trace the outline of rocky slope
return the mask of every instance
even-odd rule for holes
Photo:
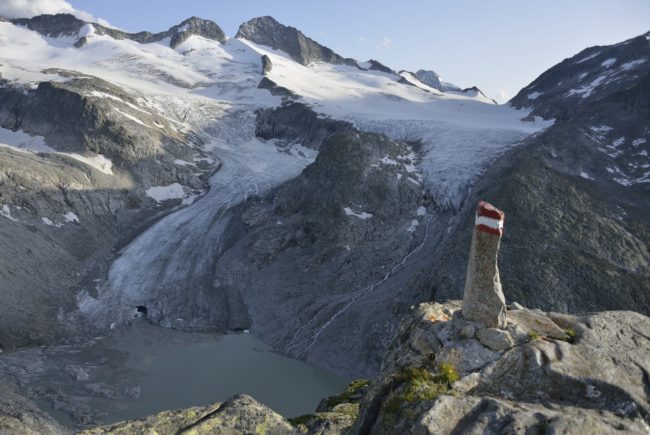
[[[32,402],[28,400],[15,391],[15,386],[5,383],[3,380],[0,384],[0,434],[18,434],[35,435],[46,434],[59,435],[69,433],[69,430],[67,430],[54,421],[51,417],[41,410]]]
[[[205,155],[193,138],[179,131],[173,123],[145,106],[123,89],[98,78],[67,71],[56,71],[68,79],[64,82],[41,82],[34,90],[8,83],[0,89],[0,124],[4,140],[19,146],[0,147],[0,201],[3,217],[0,221],[3,262],[0,287],[5,301],[0,309],[0,348],[7,350],[19,345],[50,340],[75,334],[66,325],[76,310],[76,293],[80,287],[94,288],[93,280],[106,268],[118,246],[131,238],[161,212],[158,201],[147,195],[147,188],[176,184],[185,186],[187,194],[202,192],[207,186],[207,177],[215,165],[181,166],[176,161],[191,161],[198,156]],[[175,199],[166,203],[167,209],[181,202]],[[26,318],[31,318],[29,329],[23,326]],[[62,291],[51,292],[52,286]]]
[[[629,89],[650,73],[650,43],[650,32],[615,45],[590,47],[550,68],[517,94],[510,103],[517,107],[532,107],[534,115],[562,119],[570,119],[583,109],[611,94]]]
[[[421,304],[401,326],[383,364],[381,373],[361,402],[360,415],[350,433],[450,433],[465,432],[520,433],[561,431],[565,433],[610,433],[616,431],[631,433],[647,433],[649,416],[647,383],[649,342],[646,337],[650,321],[648,317],[632,312],[606,312],[582,316],[547,313],[515,306],[508,310],[508,326],[505,331],[487,329],[463,319],[459,302]]]

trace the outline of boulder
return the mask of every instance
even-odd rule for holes
[[[514,342],[509,333],[503,330],[492,328],[488,328],[484,329],[481,329],[476,332],[476,337],[481,344],[495,351],[506,350],[513,346]]]
[[[561,340],[567,338],[567,333],[540,310],[518,309],[520,310],[512,310],[508,311],[508,321],[522,328],[523,330],[532,335],[538,335]]]

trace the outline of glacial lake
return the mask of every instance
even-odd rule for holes
[[[69,427],[74,422],[68,414],[71,410],[79,416],[85,414],[88,419],[106,424],[124,420],[140,418],[164,410],[207,404],[225,400],[237,393],[249,394],[285,417],[290,417],[313,412],[322,398],[341,392],[349,381],[326,371],[276,353],[268,346],[251,334],[237,333],[223,335],[186,333],[154,327],[144,322],[113,331],[107,337],[99,337],[82,346],[61,346],[53,348],[42,348],[39,355],[26,354],[36,376],[29,381],[27,389],[38,394],[37,404],[61,423]],[[42,392],[57,392],[49,397]]]

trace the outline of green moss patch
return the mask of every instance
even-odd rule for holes
[[[564,331],[566,335],[565,341],[572,344],[575,342],[577,335],[576,331],[574,329],[570,328],[566,328]]]
[[[383,406],[383,425],[390,427],[398,423],[401,418],[405,417],[410,420],[414,420],[419,414],[420,403],[434,400],[443,394],[450,394],[451,384],[459,379],[459,375],[453,364],[446,362],[438,365],[435,370],[424,367],[409,367],[397,373],[394,378],[400,385],[390,393]]]
[[[332,410],[336,406],[343,403],[356,402],[360,400],[352,398],[360,393],[360,391],[369,385],[370,381],[365,379],[358,379],[353,381],[346,387],[345,391],[338,395],[330,396],[327,400],[327,404],[328,410]]]

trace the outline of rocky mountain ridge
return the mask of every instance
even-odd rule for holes
[[[192,35],[195,35],[225,43],[226,35],[216,23],[196,17],[189,18],[177,25],[171,27],[166,31],[155,33],[144,31],[136,33],[129,33],[95,23],[88,23],[70,14],[57,14],[55,15],[41,15],[30,18],[11,19],[9,21],[17,25],[26,27],[48,37],[69,37],[78,38],[75,44],[76,48],[86,44],[88,38],[93,34],[106,35],[116,39],[127,39],[144,44],[162,41],[166,38],[170,38],[169,46],[174,49]]]
[[[342,57],[328,48],[307,37],[300,31],[293,27],[283,25],[272,17],[267,16],[252,19],[242,24],[239,28],[235,37],[249,40],[255,43],[273,48],[282,50],[288,54],[297,62],[303,65],[308,65],[312,62],[325,62],[335,64],[339,64],[356,65],[356,61],[352,59],[347,59]]]
[[[588,110],[590,105],[612,94],[628,89],[650,73],[650,32],[620,43],[608,46],[597,46],[588,48],[570,58],[566,59],[543,73],[529,85],[521,90],[509,103],[516,107],[532,107],[534,115],[565,120],[575,117],[577,112]]]
[[[419,80],[425,84],[441,91],[460,91],[461,88],[451,83],[442,80],[440,76],[434,71],[421,69],[414,73],[414,74]]]

